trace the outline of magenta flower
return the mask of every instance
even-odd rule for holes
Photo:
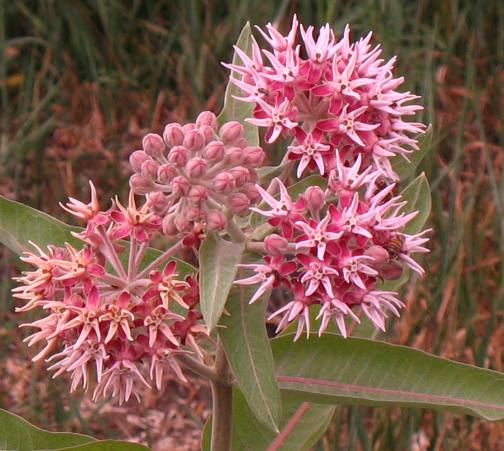
[[[297,319],[298,321],[298,325],[294,341],[296,341],[301,335],[304,329],[306,328],[306,333],[308,338],[310,331],[310,323],[309,308],[314,302],[312,298],[308,295],[306,295],[304,287],[299,283],[295,283],[292,290],[294,297],[294,299],[268,317],[268,321],[276,317],[283,314],[283,317],[277,327],[277,333],[283,329],[291,322]]]
[[[256,184],[256,188],[262,198],[271,208],[271,210],[264,210],[257,208],[251,208],[251,210],[260,214],[268,218],[268,222],[272,225],[281,227],[283,235],[287,238],[291,238],[293,231],[293,225],[295,221],[304,219],[300,214],[305,208],[305,201],[301,198],[293,202],[287,190],[280,179],[276,178],[271,182],[270,189],[278,188],[280,192],[280,199],[276,200],[270,193]]]
[[[257,103],[260,108],[254,114],[255,117],[247,119],[247,122],[260,127],[268,127],[268,130],[266,134],[266,140],[268,143],[272,143],[278,139],[282,132],[294,129],[298,124],[293,120],[296,115],[296,109],[290,105],[289,101],[285,100],[279,104],[271,105],[261,99],[257,99]]]
[[[284,262],[281,257],[265,257],[266,264],[242,264],[238,266],[241,268],[254,270],[256,274],[250,277],[244,279],[236,280],[234,284],[241,285],[248,285],[261,284],[249,302],[253,303],[269,290],[280,283],[282,279],[291,274],[296,270],[296,264],[292,262]]]
[[[297,170],[297,176],[299,179],[307,167],[311,167],[315,164],[322,176],[327,172],[324,159],[325,157],[326,159],[331,148],[329,145],[323,144],[316,140],[310,132],[295,146],[288,146],[289,155],[288,153],[289,159],[300,160]]]
[[[296,249],[316,248],[316,255],[319,260],[323,260],[328,242],[337,240],[345,233],[339,229],[337,225],[329,224],[332,218],[328,212],[324,218],[324,219],[317,223],[312,220],[310,225],[302,221],[298,221],[295,223],[304,233],[307,237],[301,237],[299,242],[298,240],[296,244]]]
[[[321,288],[324,288],[326,294],[332,297],[334,296],[331,281],[331,276],[336,276],[340,273],[327,262],[311,256],[301,254],[296,257],[306,270],[301,278],[301,282],[306,285],[305,293],[307,296],[311,295]]]
[[[274,142],[281,136],[287,137],[302,134],[316,136],[312,145],[330,146],[328,150],[344,152],[351,165],[360,154],[366,167],[371,166],[371,172],[377,170],[386,177],[396,181],[397,177],[387,158],[398,154],[405,157],[417,146],[417,141],[409,135],[421,133],[425,128],[421,123],[407,122],[402,118],[414,114],[423,107],[411,103],[419,97],[407,92],[398,91],[405,79],[392,75],[396,58],[386,61],[380,58],[381,49],[370,45],[371,33],[354,43],[350,42],[350,28],[346,27],[339,42],[328,25],[323,26],[315,37],[316,29],[300,27],[301,42],[297,43],[298,23],[295,17],[287,36],[283,36],[271,25],[266,26],[267,32],[259,29],[272,50],[262,49],[253,41],[253,54],[251,58],[239,52],[242,64],[225,66],[234,71],[232,82],[244,92],[243,96],[235,96],[240,100],[255,104],[253,118],[247,119],[253,124],[268,128],[267,141]],[[298,168],[298,177],[307,168],[326,174],[328,168],[325,162],[323,172],[320,158],[315,157],[311,160],[314,164],[306,166],[306,156]],[[301,158],[305,154],[305,149],[298,149],[297,155]],[[325,152],[325,147],[316,149]]]

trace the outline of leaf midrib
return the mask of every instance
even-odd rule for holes
[[[245,290],[241,285],[240,290],[240,321],[242,325],[244,332],[244,340],[246,348],[247,356],[250,362],[252,362],[252,372],[262,400],[272,425],[273,424],[277,429],[278,427],[271,411],[268,404],[260,382],[255,365],[253,363],[252,353],[251,346],[249,342],[249,338],[248,329],[245,319],[244,304],[244,299],[243,294]]]
[[[389,395],[406,396],[422,400],[427,400],[450,403],[461,407],[470,406],[481,408],[492,409],[504,412],[504,406],[497,404],[472,400],[462,398],[443,395],[420,393],[404,390],[389,389],[358,384],[343,383],[324,379],[310,378],[299,376],[276,375],[278,382],[295,383],[301,384],[305,387],[311,385],[336,388],[343,391],[350,392]]]

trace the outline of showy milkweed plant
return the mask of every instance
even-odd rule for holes
[[[81,222],[81,229],[72,229],[28,208],[3,201],[3,210],[38,218],[30,227],[46,230],[50,241],[12,226],[3,228],[4,243],[23,243],[21,260],[29,265],[13,290],[18,312],[38,311],[37,319],[20,326],[31,331],[24,341],[38,350],[32,360],[45,362],[53,377],[67,378],[71,391],[84,391],[95,401],[108,399],[121,404],[162,386],[166,372],[186,383],[193,372],[211,381],[213,410],[203,435],[202,448],[217,451],[244,449],[308,449],[321,436],[337,404],[398,405],[448,409],[495,419],[504,417],[504,378],[500,374],[444,360],[415,350],[373,340],[373,328],[383,332],[405,306],[397,290],[412,276],[424,276],[420,255],[428,251],[429,230],[423,226],[430,209],[429,186],[423,173],[404,187],[428,149],[430,128],[414,119],[421,107],[419,97],[403,88],[404,78],[395,73],[395,58],[386,59],[370,34],[352,41],[348,25],[339,36],[328,24],[319,29],[299,25],[295,17],[286,36],[271,25],[257,29],[257,41],[247,24],[239,38],[232,63],[224,63],[230,74],[224,109],[218,117],[210,111],[201,112],[192,123],[173,123],[145,135],[141,148],[130,153],[130,191],[127,199],[100,200],[91,181],[89,202],[71,198],[60,206]]]

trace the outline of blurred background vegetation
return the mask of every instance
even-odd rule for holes
[[[220,110],[227,74],[220,62],[232,59],[232,46],[247,19],[259,26],[271,21],[285,31],[295,11],[303,24],[331,23],[338,35],[349,22],[354,39],[372,30],[386,57],[399,55],[396,73],[406,76],[406,88],[422,96],[425,109],[418,119],[434,125],[433,148],[420,169],[426,172],[433,188],[432,253],[424,260],[429,274],[420,281],[413,280],[403,291],[408,307],[386,338],[391,341],[406,344],[457,360],[503,371],[504,323],[504,134],[502,85],[504,81],[504,2],[461,0],[430,1],[370,0],[269,1],[237,0],[174,1],[117,0],[0,0],[0,193],[66,219],[56,205],[69,195],[87,198],[87,178],[94,179],[105,199],[127,188],[127,158],[147,131],[160,131],[166,122],[192,120],[201,109]],[[4,250],[0,266],[0,407],[10,409],[43,427],[143,440],[158,449],[197,449],[198,431],[208,410],[205,384],[181,387],[171,383],[161,397],[146,396],[142,403],[123,410],[106,405],[94,406],[87,401],[68,396],[65,382],[50,381],[43,367],[32,365],[17,329],[20,315],[14,315],[10,280],[18,263]],[[503,450],[504,425],[490,424],[468,417],[417,410],[341,407],[316,450]],[[159,441],[167,433],[172,441]]]

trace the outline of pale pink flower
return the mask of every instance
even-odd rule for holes
[[[331,318],[333,318],[342,335],[346,338],[347,336],[347,331],[345,321],[346,316],[350,316],[355,322],[360,323],[359,319],[353,312],[349,306],[345,303],[336,298],[332,298],[322,303],[322,306],[316,319],[322,319],[318,333],[320,337],[325,330],[326,330]]]
[[[85,232],[74,235],[83,242],[80,251],[68,244],[61,248],[49,246],[47,252],[34,245],[36,252],[27,253],[22,259],[36,268],[32,271],[27,271],[16,280],[21,284],[14,289],[14,296],[27,304],[18,311],[24,311],[42,307],[45,317],[21,326],[36,329],[25,341],[30,346],[44,344],[33,360],[47,359],[55,377],[68,373],[71,380],[70,392],[81,386],[85,391],[94,386],[93,399],[110,396],[118,398],[119,403],[125,402],[133,395],[138,399],[143,387],[150,387],[149,378],[159,389],[164,365],[182,380],[186,380],[175,360],[179,353],[193,353],[204,359],[195,339],[208,335],[206,328],[197,322],[202,316],[197,310],[199,302],[198,284],[191,278],[180,281],[172,255],[183,247],[182,239],[153,261],[143,262],[153,235],[160,230],[159,223],[144,205],[138,208],[132,195],[127,208],[117,201],[112,209],[89,217]],[[157,139],[149,138],[145,144],[151,153],[156,153]],[[174,313],[171,309],[175,301],[185,310],[185,314]],[[95,221],[97,216],[107,217],[105,222]]]

